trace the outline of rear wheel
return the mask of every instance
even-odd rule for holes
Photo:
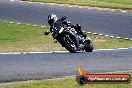
[[[68,51],[72,53],[76,53],[77,49],[75,41],[73,37],[74,36],[72,36],[68,34],[67,34],[61,37],[61,39],[62,46],[64,46]]]

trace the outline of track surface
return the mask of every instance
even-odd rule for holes
[[[83,52],[79,53],[52,53],[34,54],[17,54],[11,55],[13,54],[9,54],[3,55],[5,54],[0,54],[0,82],[4,82],[28,80],[48,79],[50,78],[66,76],[75,75],[78,67],[81,66],[85,68],[89,73],[101,72],[101,73],[105,72],[118,71],[123,71],[132,70],[132,47],[131,49],[117,50],[111,50],[95,51],[91,53],[87,53]]]
[[[52,13],[56,14],[60,17],[62,16],[66,16],[68,19],[69,20],[75,24],[76,23],[78,23],[82,25],[84,29],[84,30],[93,32],[106,34],[114,36],[118,37],[117,36],[125,38],[128,37],[128,38],[132,38],[132,13],[129,12],[125,13],[122,12],[102,11],[95,10],[85,9],[76,8],[64,7],[57,6],[36,4],[24,2],[21,3],[17,1],[14,1],[12,2],[8,0],[0,0],[0,20],[3,20],[12,21],[26,23],[42,25],[47,25],[47,16]]]

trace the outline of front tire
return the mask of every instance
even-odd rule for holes
[[[68,34],[67,34],[61,37],[61,39],[62,46],[64,46],[68,51],[72,53],[76,53],[77,51],[76,42],[75,44],[75,39],[73,38],[74,37]]]
[[[89,40],[88,39],[85,43],[85,48],[83,49],[87,52],[92,52],[94,48],[93,49],[93,45],[91,41]]]

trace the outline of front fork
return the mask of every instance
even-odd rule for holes
[[[91,47],[93,45],[89,37],[83,38],[79,36],[77,40],[77,41],[79,48],[77,49],[81,50],[82,49],[83,50],[87,45],[88,43]]]

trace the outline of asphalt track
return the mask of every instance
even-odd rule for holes
[[[101,73],[106,72],[121,71],[125,71],[132,70],[132,48],[128,49],[110,50],[93,51],[95,52],[89,53],[82,52],[80,53],[71,53],[67,52],[63,53],[44,53],[38,54],[40,53],[26,54],[0,54],[0,82],[22,81],[29,80],[52,79],[50,78],[53,78],[67,76],[76,75],[77,70],[79,66],[81,66],[89,73]]]
[[[53,78],[67,76],[75,75],[78,67],[81,66],[85,68],[88,73],[97,73],[95,72],[101,73],[106,72],[121,71],[125,71],[132,70],[132,48],[128,49],[110,50],[95,51],[91,53],[83,53],[85,52],[77,53],[44,53],[38,54],[40,53],[28,54],[0,54],[0,82],[25,81],[23,80],[36,80]],[[0,20],[12,21],[17,22],[42,25],[47,25],[46,19],[48,14],[53,13],[57,14],[59,17],[64,15],[68,17],[68,19],[72,21],[74,23],[79,23],[88,31],[90,31],[100,33],[104,33],[115,36],[127,37],[132,38],[132,13],[113,12],[109,11],[102,11],[86,9],[73,8],[65,7],[56,6],[48,5],[33,4],[29,3],[12,2],[8,0],[1,0],[0,3]]]
[[[15,1],[11,2],[10,0],[0,0],[0,20],[12,21],[17,22],[33,24],[43,25],[47,25],[47,16],[52,13],[56,14],[58,17],[65,16],[66,16],[68,20],[75,24],[77,23],[81,24],[84,30],[94,32],[103,34],[107,34],[113,36],[127,38],[132,38],[132,12],[125,12],[125,13],[118,11],[113,12],[111,11],[101,11],[93,9],[81,8],[73,8],[62,6],[50,5],[34,3],[21,2]]]

